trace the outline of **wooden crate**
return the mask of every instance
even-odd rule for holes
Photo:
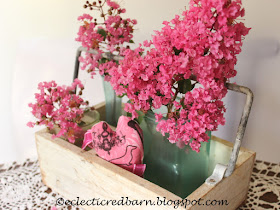
[[[123,196],[125,202],[127,197],[131,200],[149,200],[154,201],[156,205],[159,197],[163,201],[165,196],[166,205],[168,200],[183,200],[180,197],[142,178],[98,157],[94,151],[85,151],[80,148],[75,146],[60,138],[52,139],[50,133],[45,129],[35,134],[42,179],[45,184],[69,200],[83,199],[87,200],[95,198],[110,200],[120,200]],[[217,205],[209,206],[193,205],[195,206],[188,205],[184,208],[180,205],[178,209],[235,209],[245,201],[248,189],[255,156],[255,152],[250,151],[241,147],[235,170],[231,176],[224,178],[221,182],[214,186],[210,186],[205,183],[203,184],[185,199],[192,201],[201,199],[202,204],[209,200],[214,202],[220,200],[226,200],[230,205]],[[218,163],[227,163],[233,145],[229,142],[213,136],[211,143],[211,162],[212,168]],[[146,206],[144,204],[141,206],[80,206],[87,209],[174,209],[174,205]],[[104,116],[104,104],[98,104],[97,108],[101,115]]]

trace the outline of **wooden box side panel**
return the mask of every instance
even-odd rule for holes
[[[156,185],[104,160],[100,159],[92,151],[86,152],[76,147],[61,139],[51,139],[51,135],[44,130],[36,133],[36,141],[42,177],[45,184],[68,199],[76,199],[78,196],[84,199],[100,198],[101,199],[121,199],[121,197],[129,197],[130,200],[140,200],[142,199],[155,201],[157,197],[165,197],[172,200],[181,200],[181,198]],[[187,209],[210,209],[235,209],[245,200],[255,157],[255,153],[245,149],[241,148],[236,168],[232,176],[225,178],[218,184],[214,187],[204,184],[186,198],[189,200],[197,200],[200,198],[204,200],[227,200],[230,202],[228,206],[188,206]],[[166,206],[140,206],[139,209],[174,209],[174,207]],[[105,111],[105,103],[101,103],[95,106],[103,118],[99,119],[104,121]],[[225,147],[231,148],[233,144],[213,136],[213,140],[225,145]],[[91,206],[89,209],[101,208]],[[113,206],[107,206],[109,210]],[[118,209],[124,209],[123,205]],[[132,209],[129,205],[126,209]]]
[[[94,198],[119,200],[122,197],[129,197],[130,200],[156,200],[158,196],[176,200],[180,199],[179,197],[156,185],[102,159],[98,157],[93,153],[91,151],[87,152],[61,139],[51,139],[51,135],[43,131],[36,133],[36,142],[43,182],[48,186],[68,199],[77,199],[77,196],[84,199],[90,199]],[[158,209],[168,209],[168,206],[159,206]],[[158,206],[146,206],[154,209]],[[92,205],[89,209],[95,209]],[[124,208],[124,206],[120,206],[120,210]],[[140,210],[144,206],[139,206]],[[113,208],[110,205],[108,209]]]

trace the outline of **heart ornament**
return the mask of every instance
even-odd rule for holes
[[[98,156],[104,159],[138,175],[143,176],[146,166],[143,162],[144,153],[143,144],[143,133],[138,123],[133,120],[130,117],[122,116],[119,119],[117,126],[116,131],[113,131],[109,125],[109,124],[103,121],[96,124],[89,130],[85,133],[84,137],[84,141],[82,147],[84,149],[88,146],[91,148],[95,149]]]

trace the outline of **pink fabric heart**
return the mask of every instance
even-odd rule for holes
[[[143,133],[139,125],[133,120],[129,117],[121,116],[119,119],[117,126],[116,131],[113,131],[107,123],[103,121],[96,124],[89,130],[84,134],[84,140],[82,148],[84,149],[88,146],[95,149],[96,153],[102,158],[140,176],[143,176],[146,166],[143,162],[144,151],[143,148]]]

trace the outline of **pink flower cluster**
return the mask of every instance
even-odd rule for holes
[[[243,39],[250,29],[245,27],[242,22],[238,22],[238,18],[244,16],[244,10],[241,5],[241,0],[191,0],[189,10],[183,12],[182,16],[177,16],[169,22],[163,22],[164,27],[154,35],[152,41],[146,41],[135,50],[125,50],[125,59],[120,62],[120,66],[110,69],[109,73],[112,77],[110,82],[118,95],[127,95],[131,102],[125,106],[126,111],[131,112],[134,119],[138,116],[136,109],[145,112],[154,109],[159,109],[162,105],[167,106],[168,114],[155,114],[158,122],[157,129],[164,135],[169,134],[168,140],[172,143],[181,141],[188,145],[194,150],[198,152],[202,142],[206,142],[209,138],[205,132],[217,130],[218,125],[225,123],[224,115],[225,109],[222,99],[228,93],[224,84],[237,74],[234,68],[237,61],[236,55],[240,53]]]
[[[29,105],[32,109],[31,113],[37,118],[37,122],[29,122],[26,124],[30,127],[34,127],[36,125],[45,125],[48,129],[52,129],[56,126],[58,126],[60,130],[56,135],[53,135],[53,138],[63,136],[69,140],[69,142],[74,143],[76,138],[75,134],[81,131],[81,128],[77,125],[81,122],[86,106],[89,104],[83,100],[80,96],[84,87],[79,79],[75,79],[71,86],[58,86],[54,81],[48,82],[42,82],[38,84],[38,89],[40,92],[35,94],[36,103],[32,104],[31,102]],[[77,87],[81,89],[79,95],[74,94]]]
[[[109,52],[115,55],[121,55],[122,53],[128,46],[124,46],[125,43],[133,43],[132,39],[133,37],[134,25],[138,22],[135,20],[125,19],[120,16],[127,11],[121,8],[116,2],[109,0],[103,0],[90,3],[88,1],[84,7],[98,12],[102,18],[102,22],[97,22],[97,19],[88,14],[84,14],[77,19],[83,23],[80,27],[76,41],[81,42],[82,46],[88,50],[92,49],[98,52],[94,55],[90,53],[86,52],[85,55],[80,57],[79,60],[81,63],[81,69],[86,69],[93,77],[95,74],[95,70],[96,68],[100,70],[99,73],[102,75],[108,76],[108,69],[118,66],[116,62],[109,59],[102,58],[102,53]]]

